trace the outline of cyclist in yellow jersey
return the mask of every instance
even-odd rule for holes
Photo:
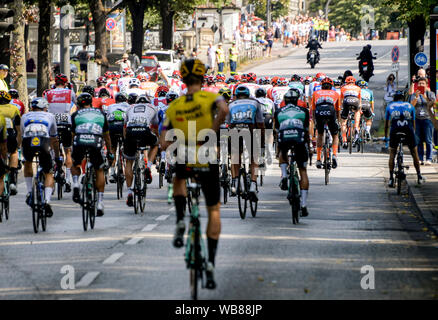
[[[198,151],[201,143],[197,141],[198,133],[205,129],[209,129],[217,133],[228,112],[228,107],[223,97],[211,92],[201,91],[204,76],[206,72],[205,65],[198,59],[189,59],[182,62],[180,71],[184,82],[187,86],[187,94],[173,101],[168,107],[161,134],[161,146],[165,151],[173,142],[171,129],[179,129],[184,135],[184,142],[186,146],[195,146]],[[208,253],[207,284],[207,289],[214,289],[216,285],[214,278],[214,269],[216,250],[221,230],[220,211],[220,195],[219,172],[216,156],[208,165],[209,170],[198,174],[198,179],[205,197],[209,216],[207,228]],[[197,158],[194,164],[177,162],[175,170],[175,177],[173,182],[174,192],[174,199],[177,216],[177,223],[173,244],[177,249],[185,245],[183,240],[185,229],[184,217],[185,213],[187,192],[186,187],[186,179],[191,176],[189,167],[197,167],[204,166]],[[166,132],[170,137],[166,142]]]
[[[8,92],[4,91],[0,91],[0,115],[4,116],[6,124],[7,134],[7,151],[10,155],[9,163],[10,171],[10,194],[13,196],[17,194],[16,181],[16,176],[18,169],[18,149],[21,145],[21,132],[20,125],[21,119],[19,111],[14,105],[10,104],[12,97]]]
[[[3,201],[3,197],[2,197],[4,189],[4,183],[3,178],[6,172],[7,164],[6,166],[7,156],[7,137],[6,122],[4,116],[0,115],[0,157],[1,155],[0,162],[0,197],[1,201]]]

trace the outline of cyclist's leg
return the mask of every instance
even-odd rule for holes
[[[97,201],[97,216],[100,217],[104,215],[104,200],[105,178],[105,174],[103,169],[104,163],[104,159],[99,148],[90,148],[89,152],[90,154],[90,161],[95,170],[96,174],[96,178],[95,187],[96,187],[98,196]]]
[[[359,107],[359,109],[355,111],[355,115],[354,119],[355,123],[354,124],[355,132],[357,133],[359,132],[360,124],[361,113],[361,109]]]
[[[115,155],[114,158],[114,159],[110,164],[110,169],[109,173],[111,182],[114,183],[115,181],[115,166],[117,158],[117,152],[118,142],[119,142],[118,138],[113,129],[113,130],[110,130],[111,149],[111,153]]]
[[[73,202],[78,203],[80,199],[79,182],[79,177],[81,174],[81,170],[82,160],[83,160],[85,156],[85,149],[79,146],[75,146],[72,151],[72,165],[71,169],[73,184]]]
[[[287,171],[288,167],[288,148],[286,147],[281,146],[280,148],[279,157],[279,165],[281,169],[281,177],[280,188],[284,191],[286,191],[288,187],[288,180],[287,182],[288,175]]]
[[[9,159],[10,175],[10,179],[11,195],[15,195],[17,191],[16,188],[17,181],[15,181],[16,177],[16,173],[18,170],[18,144],[16,135],[12,130],[8,130],[7,145],[8,153],[10,154]]]
[[[306,144],[301,143],[296,145],[295,154],[296,152],[296,162],[299,170],[300,176],[301,203],[301,207],[304,208],[302,211],[303,216],[308,216],[307,205],[307,199],[309,187],[309,181],[307,171],[307,165],[309,158],[309,154],[308,149]]]
[[[349,108],[348,106],[344,106],[342,110],[341,117],[341,123],[342,137],[344,146],[344,148],[347,141],[347,121],[349,113]]]
[[[71,169],[73,163],[71,154],[72,150],[71,149],[72,145],[71,132],[71,128],[67,128],[67,129],[60,132],[61,136],[61,142],[64,148],[65,155],[66,179],[66,191],[70,192],[72,179]]]
[[[173,191],[174,203],[176,211],[176,227],[173,240],[173,244],[175,248],[180,248],[185,244],[183,239],[185,230],[185,226],[184,219],[186,207],[187,199],[186,201],[187,195],[186,180],[185,169],[185,165],[176,164],[176,172],[175,176],[173,180]]]
[[[53,193],[54,183],[55,183],[53,174],[54,162],[51,155],[50,148],[50,143],[49,139],[44,139],[41,143],[41,147],[39,149],[39,164],[42,168],[45,179],[45,207],[46,215],[50,218],[53,214],[53,212],[50,205],[51,201],[52,191]]]
[[[132,169],[133,167],[133,162],[134,162],[137,150],[137,140],[131,133],[129,129],[128,129],[126,134],[126,138],[124,142],[124,153],[123,155],[126,160],[125,165],[125,174],[126,182],[128,190],[128,198],[132,198],[133,189],[132,191],[133,173]]]

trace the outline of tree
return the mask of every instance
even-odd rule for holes
[[[109,66],[107,55],[107,43],[108,39],[106,29],[106,18],[107,14],[105,11],[104,0],[96,0],[88,2],[93,19],[93,23],[95,32],[95,61],[101,65],[101,71],[102,73],[106,72]]]
[[[275,2],[271,1],[271,16],[273,20],[281,16],[285,16],[288,14],[289,6],[289,1],[287,0],[279,0]],[[266,21],[267,21],[267,0],[250,0],[249,3],[255,5],[255,15],[260,18]]]
[[[131,33],[131,42],[132,46],[131,51],[135,54],[141,59],[143,53],[144,33],[144,22],[145,12],[147,8],[151,5],[151,2],[143,0],[124,0],[129,10],[130,14],[132,18],[132,25],[133,29]]]
[[[38,50],[37,83],[37,95],[41,97],[44,91],[49,88],[50,82],[51,67],[50,66],[50,39],[51,17],[51,0],[38,0],[39,13],[38,36]]]

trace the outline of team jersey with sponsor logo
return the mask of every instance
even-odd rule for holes
[[[72,130],[75,134],[96,135],[102,135],[109,132],[108,123],[104,114],[100,109],[90,108],[85,108],[77,111],[71,116],[72,124]]]
[[[289,104],[284,107],[276,111],[275,116],[275,126],[279,133],[278,138],[279,143],[295,142],[296,143],[305,143],[307,139],[308,135],[309,127],[309,112],[306,108]]]
[[[156,107],[151,104],[139,104],[130,106],[126,112],[125,123],[126,128],[134,127],[157,127],[159,122],[158,115],[158,111]]]
[[[23,138],[33,138],[35,137],[42,138],[57,137],[57,129],[56,120],[53,114],[47,112],[37,111],[33,111],[35,112],[30,112],[24,115],[21,122],[21,130]]]
[[[71,119],[70,114],[71,109],[76,100],[75,94],[72,90],[63,88],[56,88],[47,92],[45,96],[49,106],[47,111],[54,114],[57,124],[62,123],[71,123]]]
[[[226,122],[231,125],[240,124],[249,124],[264,123],[264,118],[261,104],[255,99],[249,98],[247,99],[240,99],[236,100],[229,104],[229,113]]]
[[[385,114],[385,119],[391,122],[391,132],[396,131],[408,129],[414,131],[415,112],[415,108],[408,102],[396,101],[398,102],[392,102],[387,106]]]
[[[126,112],[130,106],[130,105],[124,102],[125,103],[118,103],[110,105],[106,110],[106,117],[109,124],[118,124],[123,125],[126,116]]]
[[[261,106],[263,114],[266,115],[266,114],[273,115],[275,106],[274,107],[274,103],[268,98],[257,98],[257,99]]]
[[[311,113],[315,110],[317,106],[322,105],[332,105],[335,109],[336,111],[340,111],[340,104],[339,95],[336,91],[330,90],[321,90],[314,92],[312,99],[311,108]]]

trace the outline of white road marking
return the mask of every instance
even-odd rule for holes
[[[141,241],[144,238],[142,237],[136,237],[132,238],[124,244],[129,245],[134,245]]]
[[[122,252],[118,252],[120,253],[115,253],[113,254],[105,260],[104,259],[103,264],[113,264],[123,256],[125,254]]]
[[[157,224],[149,224],[145,226],[142,230],[142,232],[146,232],[151,231],[156,227],[159,225]]]
[[[76,287],[87,287],[97,278],[100,273],[95,271],[94,272],[90,272],[86,273],[76,285]]]
[[[170,215],[162,215],[158,217],[154,220],[158,221],[162,221],[166,220],[169,216]]]
[[[173,208],[172,206],[171,209],[170,207],[168,211],[170,212],[175,210],[174,206]]]

